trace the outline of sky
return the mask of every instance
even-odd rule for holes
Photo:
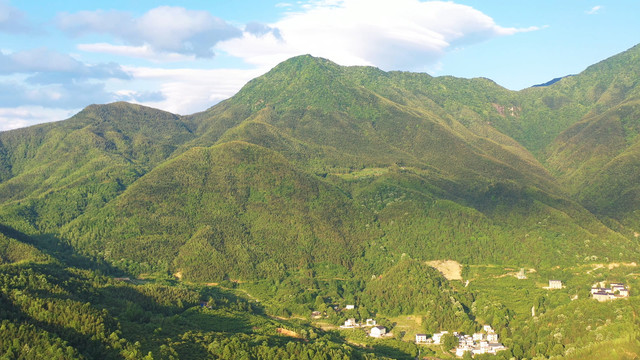
[[[562,76],[579,73],[587,67],[640,43],[640,0],[467,0],[445,1],[403,0],[309,0],[305,1],[269,0],[193,0],[171,1],[129,0],[91,1],[69,0],[0,0],[0,131],[69,118],[88,105],[124,101],[141,104],[184,115],[202,111],[233,95],[249,80],[265,73],[279,63],[291,57],[306,54],[327,58],[341,65],[369,65],[388,71],[394,70],[424,72],[434,76],[450,75],[467,78],[486,77],[511,90],[518,90]]]

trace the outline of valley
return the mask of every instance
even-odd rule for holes
[[[416,335],[446,331],[472,335],[489,324],[507,349],[493,354],[477,354],[474,359],[635,359],[640,352],[639,206],[638,179],[640,139],[640,46],[635,47],[551,84],[514,92],[483,78],[464,79],[403,72],[385,72],[372,67],[344,67],[327,60],[306,55],[292,58],[246,84],[236,95],[200,113],[184,116],[124,102],[89,106],[69,119],[0,133],[0,350],[5,358],[158,359],[311,359],[456,358],[441,345],[415,344]],[[599,282],[624,284],[630,296],[609,301],[596,301],[590,289]],[[377,339],[360,328],[339,328],[350,319],[361,324],[372,318],[387,334]]]

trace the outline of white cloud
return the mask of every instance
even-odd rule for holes
[[[6,82],[0,81],[0,106],[4,108],[26,106],[37,106],[72,109],[86,106],[93,103],[103,103],[118,100],[117,96],[113,93],[106,90],[104,82],[73,81],[66,83],[26,84],[9,81]]]
[[[278,31],[279,37],[272,33],[260,34],[245,32],[242,38],[235,38],[219,43],[218,48],[249,63],[271,66],[291,56],[307,53],[316,56],[325,57],[344,65],[373,65],[386,69],[421,70],[436,62],[449,49],[479,42],[495,37],[511,35],[520,32],[537,30],[537,27],[521,28],[508,28],[497,25],[492,18],[469,6],[439,1],[397,0],[393,2],[381,0],[325,0],[303,4],[302,11],[288,13],[284,18],[269,26]]]
[[[29,81],[39,83],[62,83],[74,80],[116,78],[125,79],[130,78],[128,74],[122,70],[120,66],[114,63],[86,64],[79,61],[67,54],[64,54],[45,48],[34,49],[6,54],[0,51],[0,74],[4,74],[27,73],[34,74]]]
[[[214,55],[212,47],[220,41],[241,36],[241,31],[223,20],[213,16],[209,12],[189,10],[179,7],[160,6],[149,11],[137,18],[129,13],[120,11],[83,11],[72,14],[66,13],[59,14],[57,18],[57,24],[60,29],[74,36],[79,36],[95,33],[108,34],[129,45],[136,47],[142,47],[146,46],[158,53],[176,53],[206,58]]]
[[[139,46],[117,45],[106,43],[94,43],[92,44],[78,44],[77,48],[82,51],[108,54],[149,60],[155,62],[169,62],[192,61],[197,58],[193,55],[185,55],[177,53],[157,53],[151,46],[147,44]]]
[[[598,12],[604,7],[600,5],[597,5],[595,6],[586,12],[586,13],[590,15],[594,15],[598,13]]]
[[[14,33],[32,33],[36,31],[33,25],[29,23],[24,13],[18,9],[10,5],[8,1],[4,0],[0,0],[0,32]]]
[[[152,99],[145,101],[139,101],[135,97],[132,101],[174,113],[183,114],[189,114],[204,110],[222,100],[229,98],[239,91],[244,84],[267,71],[269,69],[252,69],[248,70],[232,69],[213,69],[209,70],[191,69],[165,69],[142,67],[127,67],[126,69],[137,80],[157,83],[164,100]],[[127,94],[126,90],[122,94]]]
[[[117,95],[106,90],[106,82],[112,79],[125,80],[130,80],[132,76],[123,70],[120,65],[113,63],[87,64],[76,59],[69,55],[42,48],[10,53],[0,52],[0,98],[0,107],[21,106],[40,106],[57,108],[74,109],[93,103],[102,103],[117,100]]]
[[[32,125],[40,123],[48,122],[67,119],[80,110],[78,109],[73,110],[53,108],[47,108],[40,106],[19,106],[21,107],[9,108],[0,108],[0,131],[4,131]]]
[[[126,12],[98,10],[58,14],[57,26],[72,36],[104,34],[114,37],[111,43],[88,43],[76,45],[79,50],[150,60],[156,62],[184,62],[214,55],[213,51],[221,51],[254,65],[254,69],[166,69],[147,67],[121,66],[117,64],[87,64],[71,56],[44,49],[39,49],[15,53],[0,53],[0,74],[10,75],[0,79],[0,129],[4,129],[70,117],[59,108],[78,109],[90,104],[124,100],[143,104],[179,114],[189,114],[200,111],[234,95],[247,81],[262,74],[278,63],[293,56],[306,53],[327,58],[344,65],[374,65],[390,71],[396,69],[424,71],[439,67],[440,58],[448,51],[499,36],[506,36],[539,28],[514,28],[498,26],[492,18],[471,7],[450,2],[409,0],[318,0],[277,4],[285,10],[282,19],[272,24],[248,23],[242,30],[205,11],[193,11],[178,7],[160,6],[138,17]],[[20,74],[24,81],[17,82],[12,74]],[[3,31],[2,15],[0,11],[0,31]],[[0,0],[0,10],[7,1]]]

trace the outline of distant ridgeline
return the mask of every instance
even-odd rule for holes
[[[369,67],[342,67],[323,59],[303,55],[284,62],[263,76],[249,82],[237,95],[203,112],[184,117],[129,103],[92,105],[68,120],[0,133],[0,221],[4,226],[31,236],[52,237],[83,254],[93,256],[131,272],[181,272],[183,279],[199,281],[270,278],[281,272],[327,262],[359,274],[382,273],[402,253],[421,260],[452,259],[467,264],[494,263],[545,267],[599,261],[637,259],[640,194],[638,140],[640,109],[638,46],[551,85],[511,92],[486,79],[462,79],[401,72],[385,72]]]
[[[419,349],[401,342],[358,349],[343,344],[342,336],[320,335],[306,325],[267,317],[247,294],[257,295],[274,315],[285,316],[310,312],[336,326],[347,319],[415,314],[421,333],[455,329],[469,335],[478,329],[477,318],[492,324],[514,358],[561,355],[581,359],[588,344],[600,341],[604,350],[615,341],[625,353],[637,351],[633,275],[628,300],[605,303],[589,302],[588,281],[623,281],[609,278],[624,266],[634,267],[640,253],[640,45],[585,69],[582,73],[514,93],[485,78],[464,79],[403,72],[386,72],[370,67],[343,67],[324,59],[307,56],[293,57],[245,85],[238,94],[201,113],[183,116],[125,102],[89,106],[68,120],[0,133],[0,267],[2,278],[0,352],[20,353],[36,337],[39,355],[48,352],[60,358],[90,358],[107,354],[113,358],[173,357],[190,356],[229,358],[243,350],[248,358],[309,356],[328,346],[336,357],[371,357],[415,357]],[[447,259],[461,263],[465,282],[449,281],[424,262]],[[550,294],[532,281],[547,282],[547,276],[564,280],[568,285]],[[209,282],[237,292],[212,293],[212,288],[188,288]],[[614,318],[624,322],[603,335],[590,331],[611,325]],[[520,268],[532,269],[519,280],[495,269],[515,272]],[[216,332],[209,334],[208,310],[215,311]],[[380,322],[390,331],[404,317]],[[135,283],[137,277],[156,281],[154,286]],[[558,269],[573,268],[569,281]],[[193,322],[200,328],[189,333],[185,324]],[[259,342],[250,342],[252,333],[260,333]],[[582,324],[570,330],[569,320]],[[344,312],[344,304],[358,304]],[[592,315],[578,315],[587,307]],[[225,330],[236,335],[226,340]],[[356,336],[353,342],[368,344]]]
[[[567,77],[573,76],[575,75],[565,75],[567,76],[559,77],[555,78],[547,82],[540,84],[533,85],[532,87],[543,87],[552,85],[561,80]]]

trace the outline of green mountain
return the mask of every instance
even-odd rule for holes
[[[157,271],[179,272],[193,280],[263,277],[278,269],[291,269],[327,262],[355,271],[381,272],[391,260],[403,253],[425,260],[448,258],[471,264],[491,263],[545,266],[580,263],[590,258],[632,259],[639,246],[629,234],[630,219],[623,226],[600,222],[610,205],[618,212],[633,208],[633,178],[606,175],[622,166],[611,159],[597,182],[591,172],[564,171],[564,167],[594,168],[593,162],[606,156],[586,141],[568,139],[589,121],[610,121],[611,115],[627,111],[625,141],[633,139],[633,89],[617,90],[630,75],[621,71],[638,50],[634,49],[547,87],[511,92],[486,79],[434,78],[425,74],[386,72],[367,67],[341,67],[327,60],[304,56],[290,59],[263,76],[248,83],[236,96],[202,113],[182,117],[127,103],[91,106],[67,121],[1,133],[3,180],[0,184],[0,218],[6,225],[32,235],[50,234],[88,255],[102,258],[136,272]],[[627,205],[621,206],[603,190],[614,180],[630,185],[623,193],[610,188]],[[606,153],[627,159],[613,138]],[[572,142],[588,148],[591,152],[568,148]],[[585,132],[584,137],[600,142],[602,138]],[[140,253],[146,254],[142,266],[138,260]],[[573,159],[571,151],[583,158]]]
[[[29,352],[54,358],[172,359],[179,358],[414,358],[417,354],[447,357],[440,348],[418,347],[406,341],[416,334],[448,330],[472,333],[491,323],[509,349],[501,358],[630,358],[640,351],[637,296],[602,304],[587,297],[593,282],[626,282],[633,291],[640,283],[634,270],[638,256],[640,137],[640,45],[549,85],[512,92],[487,79],[462,79],[401,72],[385,72],[369,67],[343,67],[324,59],[304,55],[286,61],[246,85],[237,95],[201,113],[181,116],[125,102],[90,106],[69,120],[0,133],[0,352],[8,358],[28,358]],[[359,331],[338,329],[347,318],[362,320],[372,317],[394,332],[393,339],[372,340]],[[445,277],[424,262],[449,259],[460,263],[459,275]],[[542,288],[549,279],[561,279],[566,288],[550,291]],[[527,281],[514,278],[517,268],[527,268]],[[309,319],[312,310],[320,310],[320,319]]]
[[[69,120],[0,133],[0,164],[4,164],[0,173],[0,201],[3,205],[0,211],[0,217],[11,219],[2,222],[26,232],[57,233],[60,227],[85,212],[100,208],[118,195],[128,186],[154,166],[163,161],[182,143],[193,137],[188,127],[176,115],[132,104],[117,103],[109,105],[90,106]]]
[[[640,122],[640,72],[636,65],[640,59],[640,46],[636,46],[628,51],[592,66],[586,70],[583,88],[587,88],[592,95],[597,98],[591,110],[570,127],[561,133],[548,148],[546,154],[548,166],[574,198],[595,214],[622,222],[625,226],[633,229],[637,228],[639,218],[635,211],[640,203],[640,199],[637,186],[638,180],[638,161]]]

